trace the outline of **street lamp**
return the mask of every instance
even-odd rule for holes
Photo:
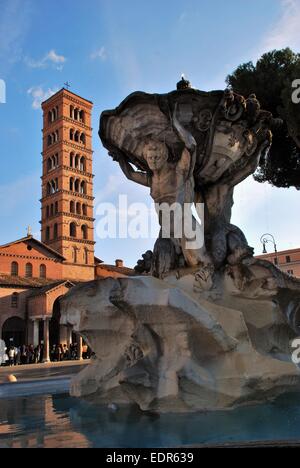
[[[278,254],[276,242],[274,236],[271,234],[267,233],[262,235],[260,241],[263,245],[263,254],[267,254],[268,253],[267,251],[266,244],[271,243],[272,243],[274,247],[274,251],[276,255],[277,265],[278,263],[278,259],[277,252]]]

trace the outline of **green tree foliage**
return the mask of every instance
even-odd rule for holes
[[[227,77],[226,82],[234,91],[247,97],[252,93],[255,93],[263,109],[270,111],[274,117],[283,119],[285,124],[279,129],[273,129],[273,145],[267,158],[261,161],[258,169],[254,177],[259,182],[268,182],[277,187],[288,187],[293,186],[300,190],[300,105],[292,102],[292,93],[296,91],[292,86],[294,81],[300,79],[300,54],[296,54],[291,49],[287,48],[282,50],[275,50],[264,54],[255,65],[251,62],[240,65],[232,74]]]

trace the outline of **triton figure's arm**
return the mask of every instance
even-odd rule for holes
[[[110,152],[109,155],[112,156],[114,160],[118,162],[122,171],[126,177],[130,180],[142,185],[149,187],[148,176],[146,172],[135,171],[133,168],[122,153],[114,153]]]
[[[175,129],[181,141],[185,144],[185,148],[182,154],[181,160],[179,164],[188,168],[188,173],[190,177],[193,173],[196,162],[196,150],[197,144],[192,134],[187,131],[179,122],[177,116],[177,103],[176,103],[172,120]]]

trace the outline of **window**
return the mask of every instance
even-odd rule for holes
[[[11,276],[18,276],[19,271],[19,267],[17,262],[12,262],[11,267]]]
[[[79,193],[80,185],[80,181],[77,179],[76,178],[74,188],[75,192]]]
[[[77,263],[77,248],[75,247],[73,247],[73,257],[74,263]]]
[[[27,263],[25,269],[25,274],[26,278],[32,278],[33,274],[33,268],[31,263]]]
[[[81,171],[85,171],[86,170],[85,159],[83,156],[80,160],[80,169]]]
[[[75,205],[74,201],[71,201],[70,204],[70,213],[75,213]]]
[[[83,132],[80,136],[80,141],[84,146],[86,142],[86,137],[84,133]]]
[[[56,224],[54,224],[53,238],[56,239],[57,239],[58,235],[58,225]]]
[[[12,294],[11,299],[11,307],[14,308],[18,308],[19,302],[19,294],[15,292],[15,293]]]
[[[55,205],[55,214],[59,213],[58,212],[58,203],[56,200]]]
[[[74,154],[72,151],[70,154],[70,167],[74,167]]]
[[[40,264],[40,278],[46,279],[46,267],[43,263],[41,266]]]
[[[45,238],[46,236],[46,241],[49,241],[50,239],[50,227],[48,227],[50,226],[46,227],[46,235]]]
[[[88,264],[88,249],[85,249],[84,252],[84,256],[85,258],[84,257],[85,263],[86,264]]]
[[[286,256],[286,263],[291,263],[291,257],[290,256]]]
[[[73,141],[74,139],[74,131],[72,128],[70,131],[70,140]]]
[[[88,237],[88,230],[86,225],[83,225],[81,228],[82,235],[82,239],[86,240]]]
[[[46,217],[49,218],[50,214],[50,210],[48,205],[46,208]]]
[[[76,205],[76,214],[81,215],[81,204],[78,202]]]
[[[84,204],[82,206],[82,214],[85,216],[87,216],[87,206],[88,205]]]
[[[70,237],[76,237],[76,225],[73,221],[70,225]]]
[[[75,168],[78,169],[79,167],[79,162],[80,156],[78,153],[75,158]]]
[[[82,181],[80,185],[80,193],[82,194],[86,194],[86,182],[84,181]]]
[[[74,179],[72,178],[70,178],[70,191],[74,191]]]

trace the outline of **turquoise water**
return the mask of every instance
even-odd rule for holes
[[[232,411],[181,415],[148,415],[135,410],[122,408],[114,412],[105,407],[92,404],[63,395],[36,396],[6,400],[0,400],[0,447],[104,447],[108,448],[173,447],[185,445],[222,443],[228,442],[300,440],[300,394],[281,397],[274,403],[237,409]]]

